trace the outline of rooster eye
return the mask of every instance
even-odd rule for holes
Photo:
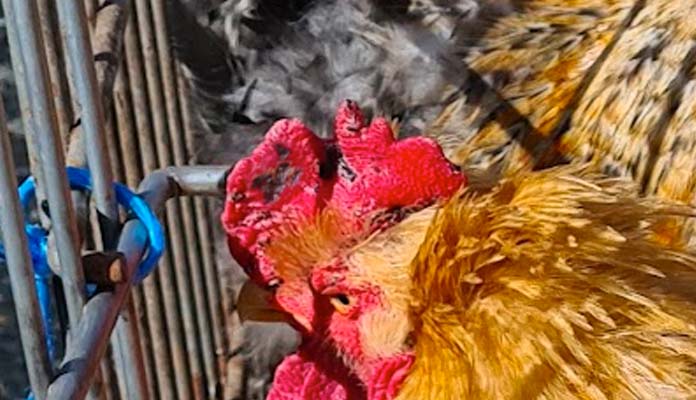
[[[274,291],[279,287],[281,282],[280,281],[279,279],[275,278],[270,281],[267,286],[268,290],[273,291]]]
[[[338,294],[330,297],[330,301],[336,311],[342,314],[348,313],[350,307],[352,303],[351,299],[348,295],[344,294]]]
[[[344,294],[340,294],[336,296],[336,298],[342,305],[349,306],[350,304],[350,300],[348,296]]]

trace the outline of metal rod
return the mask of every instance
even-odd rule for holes
[[[113,179],[118,182],[124,182],[125,178],[122,165],[123,157],[120,153],[120,147],[118,142],[118,138],[116,118],[114,117],[109,118],[107,117],[105,122],[107,147],[109,154],[109,159],[111,163],[110,168],[113,174]],[[115,114],[113,111],[109,114]]]
[[[37,181],[36,190],[37,202],[40,204],[46,200],[46,196],[43,183],[44,182],[42,166],[39,159],[38,145],[35,141],[36,135],[31,132],[33,129],[33,114],[29,103],[28,94],[26,87],[26,76],[21,58],[19,39],[17,35],[18,29],[15,23],[16,19],[11,0],[2,0],[4,14],[7,27],[6,32],[7,32],[10,51],[10,55],[21,113],[23,128],[27,144],[29,161],[31,173]],[[39,211],[39,216],[44,227],[49,226],[49,221],[45,213]]]
[[[113,178],[110,166],[110,161],[105,132],[106,128],[104,113],[93,63],[88,61],[94,59],[89,37],[86,15],[82,1],[58,1],[57,6],[62,29],[65,34],[67,51],[71,61],[71,68],[81,108],[81,122],[84,130],[85,138],[86,156],[93,184],[93,194],[98,212],[105,218],[100,225],[105,249],[110,250],[115,245],[118,227],[118,211],[112,187]]]
[[[219,374],[224,398],[239,396],[244,367],[240,357],[234,357],[231,361],[228,356],[241,342],[239,336],[239,324],[231,312],[233,303],[229,295],[227,274],[218,268],[218,264],[215,259],[214,236],[212,227],[209,221],[217,220],[218,216],[212,213],[213,206],[211,200],[197,197],[193,199],[195,208],[199,239],[204,261],[204,267],[210,311],[213,323],[213,333],[218,361]],[[191,116],[191,106],[188,101],[191,98],[189,88],[183,74],[183,70],[180,65],[178,69],[179,89],[179,95],[182,119],[184,126],[186,148],[190,162],[194,164],[198,163],[198,156],[195,150],[193,120]]]
[[[100,293],[93,297],[85,306],[82,320],[74,329],[73,338],[68,344],[62,366],[63,371],[49,387],[48,399],[80,399],[84,397],[100,360],[105,350],[108,338],[131,287],[134,274],[138,264],[145,251],[146,233],[145,228],[139,220],[133,219],[125,224],[117,249],[124,255],[126,262],[125,274],[127,278],[126,282],[115,286],[113,290]],[[223,182],[228,170],[226,166],[220,167],[189,167],[169,168],[152,173],[145,178],[139,188],[139,194],[155,211],[160,210],[169,198],[182,195],[223,194]]]
[[[115,400],[120,398],[121,394],[127,392],[119,386],[120,383],[118,378],[124,374],[116,372],[117,365],[114,356],[118,342],[116,335],[112,335],[111,340],[111,346],[109,347],[101,364],[101,377],[104,382],[105,394],[105,400]],[[111,163],[110,167],[116,182],[123,182],[121,163],[121,157],[119,153],[119,147],[117,142],[116,125],[115,121],[106,115],[106,134],[107,146]],[[111,274],[111,270],[106,271],[108,267],[101,267],[101,273]],[[91,281],[86,268],[85,272],[87,281]],[[143,348],[145,343],[142,343],[142,337],[139,337],[139,342]],[[89,264],[85,263],[85,268],[89,267]],[[137,186],[136,182],[131,188]],[[125,213],[120,213],[122,218]],[[138,320],[136,315],[133,319]],[[100,229],[94,229],[95,232]],[[110,281],[110,275],[107,280]],[[114,381],[113,377],[117,377]]]
[[[131,400],[144,399],[148,399],[149,395],[147,386],[145,368],[142,358],[142,349],[139,337],[137,322],[135,319],[135,311],[131,302],[128,302],[122,311],[114,330],[112,342],[114,351],[118,353],[114,358],[117,366],[117,373],[120,379],[125,382],[125,388],[120,384],[120,390],[124,398]]]
[[[142,347],[144,370],[147,383],[148,395],[150,399],[159,399],[159,394],[164,390],[158,390],[157,383],[155,377],[155,371],[160,368],[167,368],[167,365],[160,365],[156,363],[153,355],[152,342],[150,334],[150,328],[148,324],[145,300],[142,285],[131,290],[131,299],[138,324],[138,332],[140,336],[140,343]]]
[[[104,112],[104,118],[108,120],[111,107],[113,83],[120,63],[123,34],[130,8],[128,0],[115,0],[103,1],[97,9],[93,1],[85,0],[86,5],[92,4],[94,15],[88,13],[90,20],[92,52],[94,55],[93,62]],[[78,117],[69,134],[69,147],[66,157],[69,165],[82,166],[87,163],[83,146],[83,127]],[[69,79],[71,89],[76,92],[74,79]],[[77,110],[79,104],[74,104]],[[67,61],[71,61],[68,56]]]
[[[96,74],[93,63],[85,60],[94,60],[90,41],[86,15],[83,3],[79,1],[60,1],[58,5],[58,13],[65,36],[67,51],[71,61],[71,70],[81,108],[81,122],[84,136],[86,157],[93,183],[93,194],[99,219],[99,225],[104,249],[109,250],[115,246],[118,232],[118,211],[112,187],[113,179],[106,139],[104,112]],[[116,364],[120,390],[126,398],[135,400],[148,398],[147,384],[137,326],[133,307],[127,307],[124,311],[127,315],[120,317],[115,329],[114,350],[114,360]]]
[[[123,60],[122,65],[115,79],[113,109],[114,143],[109,145],[114,147],[114,152],[120,152],[118,159],[122,163],[113,163],[112,167],[119,181],[124,182],[130,187],[136,187],[142,178],[140,164],[138,156],[139,152],[132,113],[132,108],[128,91],[127,65]],[[151,330],[148,323],[148,316],[142,285],[132,289],[132,299],[138,326],[143,354],[149,397],[155,399],[158,395],[155,374],[156,369],[170,369],[170,361],[165,357],[165,363],[155,363],[154,356],[155,351],[166,351],[166,345],[155,348],[150,337]],[[158,320],[162,319],[162,314],[152,316]],[[157,333],[164,339],[164,333]],[[168,395],[167,390],[162,390]]]
[[[56,240],[71,326],[75,326],[79,320],[85,297],[84,289],[85,285],[79,250],[79,238],[75,221],[75,215],[69,191],[60,137],[58,133],[47,70],[47,62],[44,55],[37,8],[35,1],[12,0],[13,9],[17,26],[23,28],[18,30],[19,51],[24,68],[29,103],[32,110],[34,127],[29,132],[37,137],[33,139],[38,144],[45,178],[45,189],[51,214],[52,227]]]
[[[224,315],[221,300],[219,285],[220,278],[216,271],[213,249],[214,243],[211,233],[208,215],[206,210],[205,199],[199,198],[193,198],[195,218],[197,227],[197,242],[200,247],[206,286],[205,293],[207,294],[209,311],[212,324],[211,328],[217,361],[218,374],[221,386],[224,387],[226,374],[226,351],[227,347],[226,334],[226,319]],[[189,102],[190,93],[182,74],[180,65],[177,69],[178,94],[180,110],[184,132],[186,157],[192,165],[198,162],[195,150],[194,141],[193,122],[191,116],[191,110]]]
[[[147,316],[154,359],[158,366],[155,371],[161,398],[166,399],[186,399],[190,398],[190,382],[179,312],[177,305],[177,297],[172,269],[166,252],[160,263],[156,274],[145,279],[142,285],[147,311]],[[156,153],[152,131],[146,86],[138,36],[135,13],[131,13],[126,29],[124,42],[125,46],[127,69],[134,121],[137,134],[137,145],[142,163],[143,173],[148,174],[157,169]],[[128,151],[132,152],[136,146],[134,142],[131,147],[124,148],[124,152]],[[128,143],[122,139],[122,145]],[[122,118],[128,118],[123,113]],[[120,102],[117,96],[116,103]]]
[[[117,400],[121,398],[118,386],[113,381],[112,377],[115,376],[113,358],[113,347],[108,347],[100,365],[100,373],[103,380],[103,385],[105,390],[102,391],[105,400]]]
[[[196,225],[194,221],[192,200],[188,198],[180,198],[179,203],[183,225],[181,233],[187,249],[188,273],[192,288],[196,320],[198,324],[198,336],[201,348],[202,358],[207,385],[207,398],[214,398],[218,381],[214,348],[206,297],[206,291],[203,272],[203,265],[196,235]],[[185,165],[187,161],[183,137],[184,135],[178,109],[175,67],[170,49],[165,18],[165,3],[161,0],[154,0],[151,4],[157,48],[164,98],[171,152],[173,156],[174,165]]]
[[[58,127],[63,144],[63,149],[67,147],[69,130],[72,123],[72,108],[68,82],[67,81],[65,71],[65,63],[61,62],[50,62],[48,65],[49,76],[53,90],[53,100],[55,105]],[[38,7],[45,48],[46,56],[48,60],[62,60],[61,38],[58,31],[56,22],[55,7],[51,4],[51,0],[38,0]]]
[[[168,225],[168,235],[177,293],[177,299],[183,324],[187,359],[191,378],[189,388],[193,388],[193,396],[183,396],[184,399],[200,399],[204,397],[203,374],[201,362],[201,353],[198,341],[199,335],[195,318],[194,296],[188,274],[191,268],[188,264],[183,233],[181,211],[178,202],[172,202],[166,206],[166,218]],[[158,163],[162,167],[173,164],[169,149],[169,138],[165,107],[163,100],[155,38],[152,25],[152,17],[149,0],[135,0],[139,34],[144,62],[148,95],[150,102],[150,109]]]
[[[44,339],[45,333],[34,283],[34,273],[24,230],[23,212],[17,194],[17,183],[9,134],[6,123],[4,106],[0,98],[0,174],[0,223],[4,240],[8,269],[24,355],[32,390],[37,399],[44,399],[51,376],[51,368]]]

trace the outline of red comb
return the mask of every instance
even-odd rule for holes
[[[346,219],[358,222],[380,210],[386,212],[390,218],[399,219],[409,210],[420,208],[451,195],[467,181],[464,175],[446,159],[436,141],[420,136],[397,141],[386,119],[376,118],[369,126],[365,126],[363,114],[354,102],[346,101],[339,107],[335,121],[335,139],[323,141],[297,120],[282,120],[273,125],[260,145],[246,158],[236,164],[227,181],[227,196],[221,220],[228,235],[228,242],[233,256],[255,280],[266,283],[273,278],[273,268],[263,255],[263,246],[270,240],[269,229],[293,218],[305,218],[315,215],[329,203],[333,208],[344,212]],[[382,225],[374,224],[376,230]]]

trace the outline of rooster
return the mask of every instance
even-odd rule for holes
[[[495,182],[479,181],[468,186],[465,176],[446,159],[435,142],[422,137],[396,140],[385,119],[376,119],[366,127],[357,105],[347,101],[337,112],[335,140],[322,141],[297,120],[278,121],[251,155],[237,164],[228,179],[226,207],[222,219],[229,236],[230,250],[254,280],[242,292],[238,306],[242,319],[287,320],[306,338],[298,352],[281,363],[269,399],[350,398],[387,399],[500,398],[685,398],[696,393],[695,271],[696,259],[680,242],[662,240],[662,229],[694,213],[690,207],[638,197],[636,188],[624,180],[604,177],[576,166],[513,174]]]
[[[690,300],[691,256],[687,248],[692,223],[680,217],[691,210],[637,195],[641,193],[689,204],[693,193],[693,152],[688,123],[693,112],[694,28],[695,6],[689,1],[462,1],[439,7],[429,2],[294,2],[284,13],[234,14],[226,28],[234,57],[221,45],[206,52],[199,39],[195,51],[180,51],[201,101],[200,112],[210,130],[264,128],[276,118],[295,114],[326,135],[328,108],[340,97],[356,96],[370,105],[368,114],[386,114],[395,120],[375,120],[365,137],[386,138],[398,124],[400,137],[420,131],[439,142],[450,165],[431,141],[395,142],[384,149],[369,141],[343,147],[345,121],[360,133],[363,116],[348,104],[338,112],[335,141],[319,139],[298,122],[275,125],[251,157],[238,163],[230,177],[224,221],[233,254],[258,285],[270,290],[274,310],[248,308],[247,299],[267,300],[268,292],[247,284],[239,305],[248,318],[287,319],[304,335],[299,352],[286,358],[277,370],[271,398],[517,398],[687,397],[693,387]],[[528,172],[570,161],[585,161],[594,167],[587,170],[563,167],[541,172]],[[636,186],[591,173],[632,177]],[[379,156],[350,158],[359,148],[376,151]],[[434,268],[444,262],[438,255],[464,268]],[[213,141],[219,143],[242,135],[224,135]],[[188,39],[208,34],[191,29]],[[255,2],[230,2],[241,8]],[[370,261],[372,272],[356,259]],[[268,143],[283,142],[282,152]],[[189,55],[210,55],[202,62]],[[385,187],[382,176],[395,177]],[[416,167],[399,170],[400,163]]]

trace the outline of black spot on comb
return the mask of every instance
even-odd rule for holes
[[[282,159],[286,159],[290,152],[290,150],[285,146],[279,143],[274,143],[274,148],[278,156]]]
[[[319,165],[319,175],[321,179],[326,180],[333,178],[336,174],[338,166],[338,162],[341,157],[340,149],[334,144],[328,144],[326,147],[326,160]]]
[[[301,171],[296,168],[292,167],[286,162],[282,162],[275,170],[256,176],[252,181],[252,187],[255,189],[261,190],[264,196],[264,201],[269,202],[275,201],[287,187],[294,185],[298,181]]]

